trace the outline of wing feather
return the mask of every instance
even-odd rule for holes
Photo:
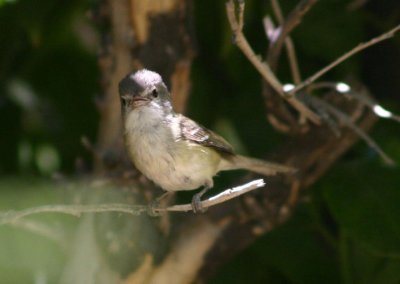
[[[223,138],[217,134],[201,125],[190,119],[182,115],[180,121],[180,125],[181,129],[182,137],[183,138],[190,141],[204,146],[213,148],[217,151],[230,154],[234,154],[232,146]]]

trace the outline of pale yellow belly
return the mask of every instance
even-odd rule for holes
[[[155,147],[152,147],[151,151],[131,153],[131,158],[133,159],[136,166],[144,175],[153,181],[165,190],[170,191],[193,190],[205,185],[212,185],[212,178],[217,172],[220,161],[220,155],[213,149],[184,141],[175,141],[172,147],[160,144]]]

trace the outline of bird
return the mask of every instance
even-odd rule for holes
[[[119,92],[123,122],[124,141],[128,156],[137,169],[145,176],[167,192],[194,190],[203,187],[201,191],[193,195],[192,202],[192,211],[197,212],[205,212],[201,204],[201,198],[203,194],[213,187],[213,177],[221,171],[243,169],[266,176],[270,176],[280,173],[292,173],[294,169],[287,166],[241,155],[234,152],[233,148],[224,138],[184,115],[174,111],[171,94],[159,73],[145,69],[141,69],[125,76],[119,83]]]

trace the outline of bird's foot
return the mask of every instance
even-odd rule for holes
[[[202,195],[210,189],[207,187],[206,187],[198,193],[195,194],[192,199],[191,206],[192,204],[192,209],[194,213],[204,213],[208,210],[207,206],[205,209],[203,206],[201,200]]]
[[[154,217],[160,216],[164,214],[165,211],[160,210],[160,202],[170,195],[171,192],[166,192],[160,196],[149,203],[146,210],[148,215]]]
[[[159,203],[160,203],[158,199],[156,199],[152,201],[147,205],[147,209],[146,211],[149,216],[153,217],[157,217],[163,215],[159,209]]]

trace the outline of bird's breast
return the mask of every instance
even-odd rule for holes
[[[166,117],[155,113],[149,113],[144,110],[132,112],[126,119],[125,128],[125,141],[130,158],[138,169],[147,177],[164,189],[169,191],[188,190],[195,189],[209,182],[216,173],[220,158],[220,156],[212,149],[181,139],[177,132],[179,125],[179,121],[174,121],[174,117],[166,119]]]

